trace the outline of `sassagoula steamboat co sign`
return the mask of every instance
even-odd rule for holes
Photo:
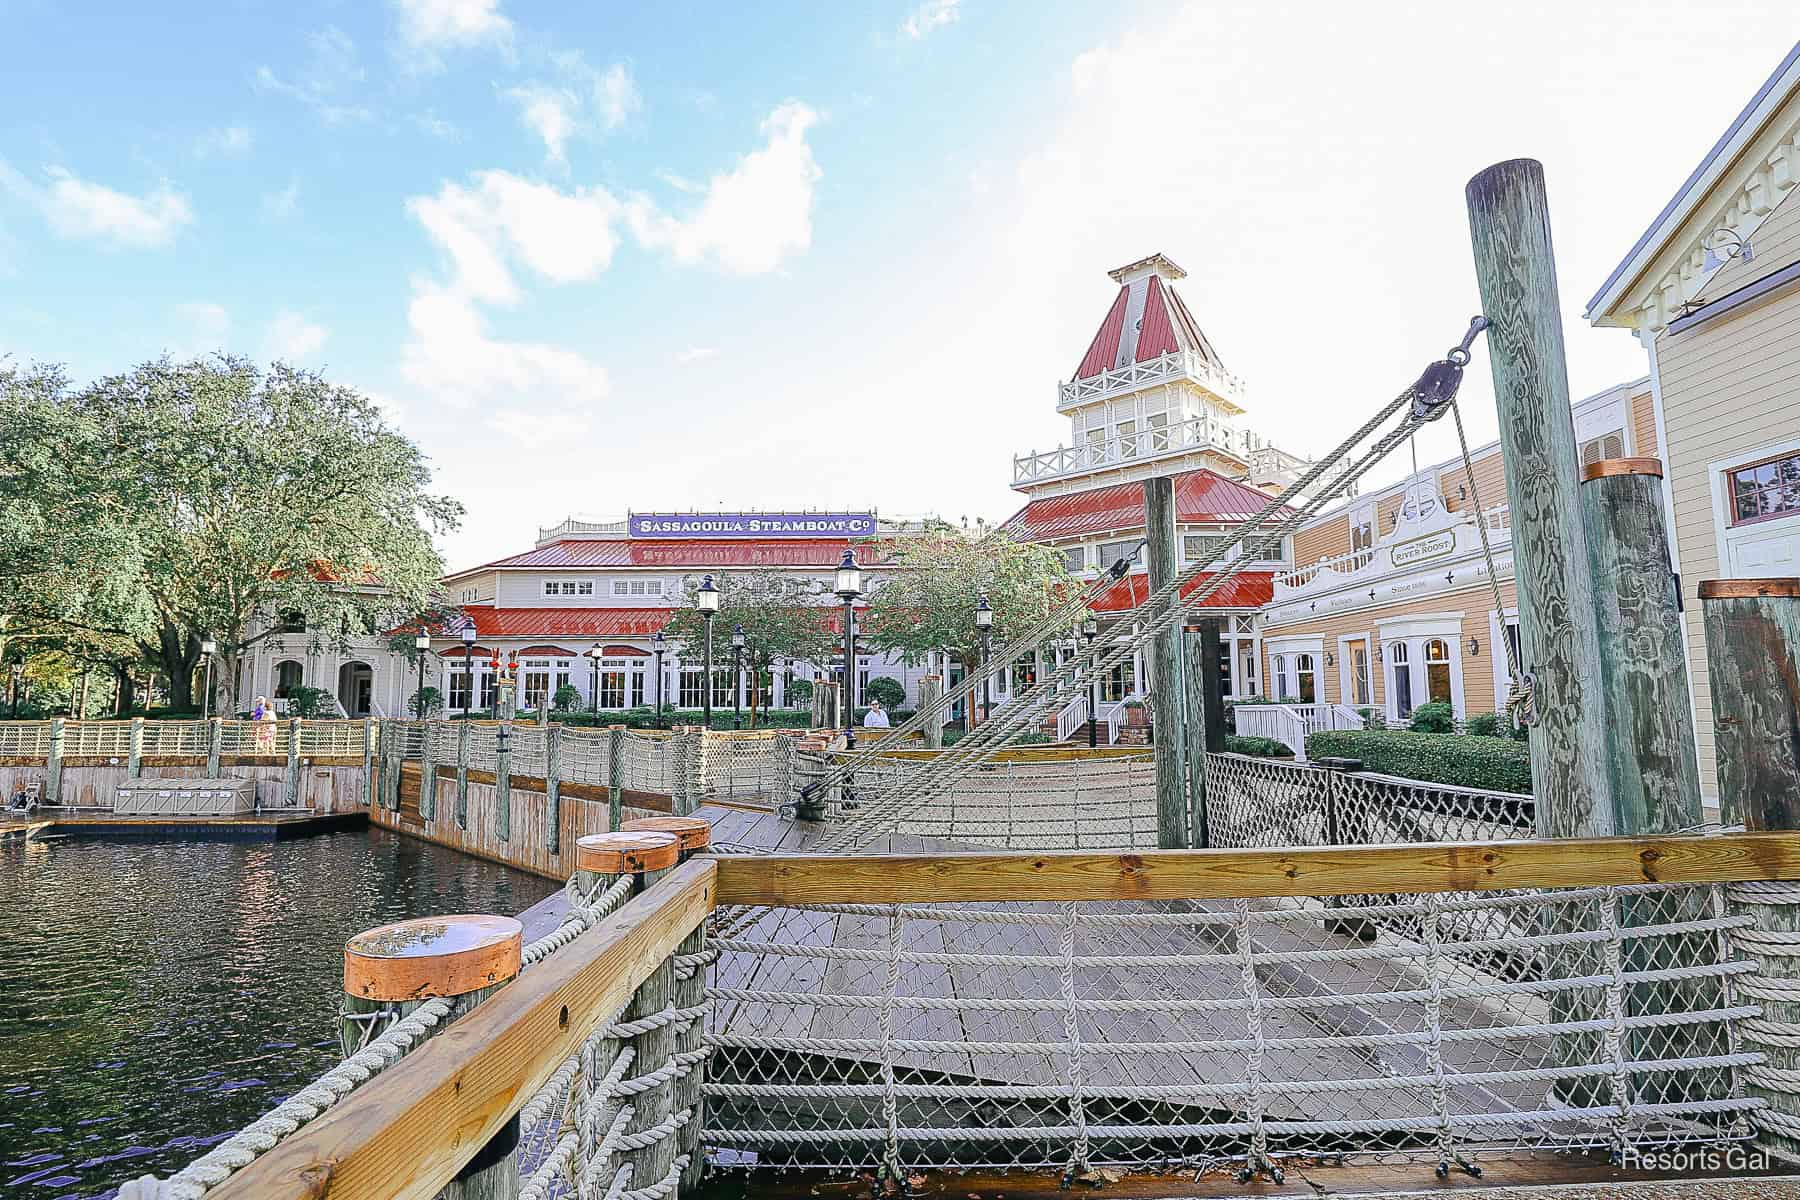
[[[680,513],[658,514],[631,514],[628,519],[628,535],[635,538],[849,538],[873,536],[876,531],[876,518],[870,513]]]

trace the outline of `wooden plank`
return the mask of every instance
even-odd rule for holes
[[[577,1048],[599,1022],[610,1017],[713,907],[716,884],[714,859],[694,859],[571,944],[522,975],[481,1006],[211,1192],[215,1200],[311,1200],[327,1194],[335,1200],[424,1200],[435,1195]]]
[[[718,903],[768,905],[1044,900],[1156,900],[1285,897],[1599,886],[1647,882],[1691,883],[1800,879],[1800,833],[1772,832],[1699,837],[1636,837],[1451,844],[1229,850],[1145,851],[1122,854],[1064,853],[966,853],[871,856],[807,855],[721,857]]]

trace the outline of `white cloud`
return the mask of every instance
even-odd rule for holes
[[[959,0],[925,0],[901,23],[900,32],[909,39],[920,40],[939,28],[955,23],[959,17]]]
[[[416,115],[412,118],[414,123],[422,132],[441,140],[454,140],[460,135],[457,127],[449,121],[438,117],[434,112],[429,111],[423,114]]]
[[[667,248],[682,262],[710,261],[730,272],[749,274],[773,271],[787,255],[810,246],[813,193],[821,173],[805,137],[820,116],[803,102],[789,101],[777,107],[761,125],[766,145],[743,156],[732,170],[710,178],[701,207],[687,220],[664,214],[642,197],[633,202],[628,213],[633,231],[646,246]]]
[[[217,129],[208,131],[195,140],[195,154],[203,159],[215,155],[234,157],[248,153],[254,142],[253,130],[242,124],[233,124]]]
[[[503,407],[489,412],[484,422],[487,427],[526,448],[537,448],[568,443],[587,434],[591,428],[591,421],[584,413],[576,411],[546,411],[539,409],[528,410],[511,407]]]
[[[689,346],[678,352],[675,356],[675,362],[680,365],[687,365],[707,360],[716,356],[719,352],[716,347],[698,346]]]
[[[479,173],[472,188],[445,182],[435,196],[409,199],[407,208],[451,259],[453,289],[463,297],[487,303],[514,303],[521,294],[508,261],[515,258],[549,280],[565,283],[594,278],[609,265],[618,241],[613,227],[621,205],[604,188],[577,189],[568,193],[497,170]]]
[[[691,194],[698,194],[705,190],[704,185],[688,179],[665,168],[658,168],[653,172],[654,178],[679,191]]]
[[[261,199],[261,207],[265,216],[273,220],[286,220],[295,215],[298,210],[300,188],[297,177],[291,177],[287,186],[279,191],[265,193]]]
[[[329,333],[327,329],[292,311],[283,310],[270,322],[265,337],[265,356],[270,359],[291,362],[308,357],[318,351],[328,339]]]
[[[226,350],[231,324],[229,313],[219,304],[208,302],[188,302],[174,306],[173,313],[177,327],[169,352],[180,358],[195,358]]]
[[[329,125],[370,119],[373,114],[355,96],[366,77],[354,40],[340,29],[329,26],[307,36],[307,59],[297,75],[285,79],[267,65],[259,66],[253,80],[259,91],[286,96],[310,107]]]
[[[35,184],[0,159],[0,186],[38,210],[55,234],[65,238],[91,240],[116,247],[144,248],[168,245],[182,228],[194,222],[194,210],[186,196],[174,190],[166,179],[140,197],[80,179],[62,166],[48,168],[49,184]]]
[[[577,352],[545,343],[505,341],[492,337],[471,298],[451,288],[417,284],[407,312],[411,338],[402,353],[402,374],[433,401],[461,408],[486,406],[527,397],[568,412],[604,399],[610,387],[606,370]],[[509,424],[508,434],[529,442],[532,422],[555,413],[556,409],[537,410]]]
[[[510,53],[514,28],[512,22],[499,11],[499,0],[396,0],[401,40],[421,65],[436,65],[438,50],[472,48],[488,44]]]
[[[621,63],[614,63],[600,74],[594,85],[594,98],[604,129],[611,130],[617,128],[642,107],[642,99],[629,70]]]
[[[544,142],[548,160],[556,165],[567,166],[566,145],[580,125],[580,99],[565,89],[540,86],[524,86],[510,89],[504,94],[520,107],[520,120]]]
[[[557,82],[532,82],[508,89],[503,95],[519,106],[521,122],[544,142],[550,164],[567,168],[567,144],[574,136],[613,132],[643,107],[629,68],[617,62],[600,72],[591,67],[577,50],[551,56]]]

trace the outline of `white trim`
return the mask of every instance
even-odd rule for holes
[[[1367,706],[1371,707],[1375,704],[1373,692],[1375,635],[1367,630],[1338,635],[1338,649],[1337,653],[1340,691],[1340,703],[1352,707]],[[1357,640],[1364,643],[1366,654],[1365,664],[1368,672],[1369,701],[1365,702],[1354,700],[1353,678],[1349,645]]]
[[[1759,521],[1735,528],[1729,520],[1725,480],[1728,472],[1769,458],[1800,453],[1800,438],[1791,438],[1740,452],[1726,459],[1716,460],[1708,465],[1707,470],[1712,505],[1715,546],[1719,578],[1738,578],[1732,562],[1732,544],[1747,537],[1736,530],[1755,531],[1751,536],[1758,538],[1768,532],[1792,531],[1800,535],[1800,513]]]
[[[1264,647],[1269,654],[1282,653],[1311,652],[1322,654],[1324,650],[1324,635],[1300,635],[1296,634],[1264,638]]]
[[[1376,621],[1376,628],[1383,641],[1435,637],[1460,638],[1463,615],[1461,611],[1409,614]]]
[[[1502,625],[1506,623],[1520,624],[1520,649],[1523,654],[1522,624],[1516,605],[1498,611],[1490,609],[1488,615],[1490,637],[1489,641],[1490,657],[1494,665],[1492,672],[1494,687],[1494,712],[1504,711],[1510,686]]]

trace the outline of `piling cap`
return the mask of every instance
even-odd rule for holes
[[[1800,577],[1789,576],[1759,579],[1721,579],[1701,581],[1698,586],[1698,596],[1703,600],[1735,599],[1784,598],[1800,597]]]
[[[621,832],[650,832],[670,834],[678,838],[679,850],[682,855],[704,851],[710,847],[712,824],[703,817],[687,816],[656,816],[636,819],[622,824]]]
[[[352,936],[345,944],[344,992],[357,998],[387,1001],[406,1001],[438,996],[460,996],[513,978],[520,971],[523,927],[515,918],[476,914],[459,914],[415,919],[377,927]]]
[[[1660,459],[1653,457],[1627,457],[1611,459],[1604,459],[1583,465],[1581,472],[1581,482],[1587,482],[1602,478],[1626,475],[1642,475],[1660,478],[1664,476],[1664,466]]]
[[[576,869],[609,875],[635,874],[672,867],[678,864],[681,848],[680,839],[671,833],[650,831],[588,834],[577,841]]]

